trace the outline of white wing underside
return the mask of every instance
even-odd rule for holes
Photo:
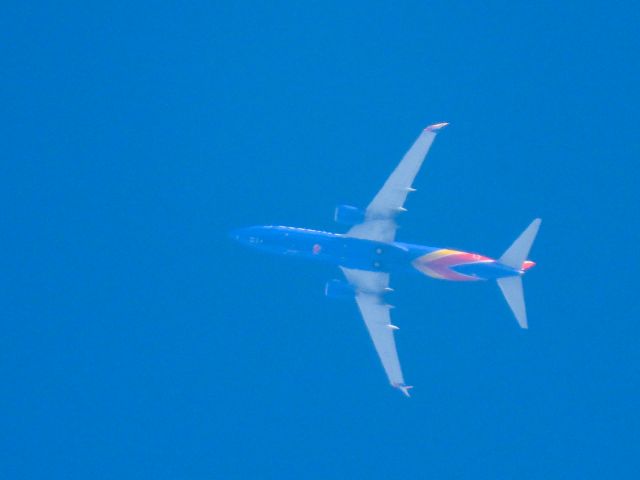
[[[395,217],[399,212],[404,211],[404,204],[408,194],[413,191],[412,184],[422,164],[439,129],[447,125],[447,123],[441,123],[427,127],[417,139],[366,209],[365,221],[351,228],[347,234],[348,236],[390,243],[394,241],[397,228]]]
[[[383,273],[349,269],[341,267],[349,283],[355,287],[357,292],[355,299],[380,359],[391,384],[397,387],[404,387],[404,380],[396,349],[390,315],[391,306],[387,305],[382,297],[389,284],[389,273]]]
[[[395,217],[398,213],[404,211],[404,204],[408,194],[413,191],[412,184],[420,168],[439,129],[447,125],[446,122],[427,127],[417,139],[366,209],[365,221],[352,227],[346,236],[390,243],[394,241],[397,228]],[[393,331],[398,328],[392,325],[390,314],[391,306],[385,303],[383,296],[389,287],[389,273],[349,269],[341,267],[349,283],[355,287],[356,293],[355,299],[389,380],[392,385],[402,390],[405,395],[409,396],[408,391],[410,387],[405,384],[395,344]]]

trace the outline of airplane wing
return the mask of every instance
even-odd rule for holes
[[[356,289],[356,295],[355,299],[391,385],[401,390],[405,395],[409,396],[408,390],[413,387],[405,385],[401,368],[396,349],[393,332],[398,328],[391,324],[390,312],[391,306],[386,304],[382,296],[384,292],[389,290],[389,273],[372,272],[341,267],[347,279]]]
[[[443,128],[448,123],[439,123],[427,127],[417,139],[366,209],[365,221],[351,228],[347,235],[353,237],[386,242],[394,242],[397,226],[394,217],[400,212],[405,211],[403,206],[409,192],[413,192],[412,183],[422,164],[439,129]]]

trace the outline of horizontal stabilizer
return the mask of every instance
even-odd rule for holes
[[[522,277],[517,276],[498,278],[497,282],[506,300],[521,328],[528,329],[526,310],[522,282]]]
[[[527,257],[537,234],[541,221],[538,217],[537,219],[533,220],[524,232],[520,235],[500,258],[500,262],[512,268],[519,270],[522,268],[523,262],[527,260]]]

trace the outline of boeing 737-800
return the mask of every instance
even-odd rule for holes
[[[394,331],[398,328],[391,323],[390,306],[385,300],[385,294],[391,291],[389,275],[409,271],[416,271],[433,278],[454,281],[496,280],[521,328],[528,328],[522,284],[522,275],[536,264],[527,258],[541,221],[536,218],[498,260],[481,255],[444,248],[416,245],[395,241],[397,227],[396,216],[405,211],[404,204],[409,193],[414,191],[412,184],[436,135],[448,123],[439,123],[426,127],[365,210],[347,205],[339,205],[335,211],[335,221],[351,228],[344,234],[281,226],[257,226],[235,230],[231,234],[232,238],[243,244],[265,251],[286,256],[296,256],[338,265],[347,280],[330,280],[325,287],[326,297],[355,299],[390,383],[408,396],[411,387],[405,384],[394,340]]]

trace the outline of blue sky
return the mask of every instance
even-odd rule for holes
[[[464,478],[638,478],[639,309],[637,300],[638,182],[638,6],[632,2],[538,2],[534,5],[497,2],[379,2],[169,3],[10,3],[0,21],[2,128],[2,290],[0,472],[3,478]],[[538,264],[525,278],[530,330],[520,331],[494,284],[464,285],[412,278],[394,278],[398,346],[407,380],[416,387],[411,401],[389,388],[354,304],[326,301],[323,284],[339,274],[334,268],[263,256],[231,244],[226,235],[231,228],[263,223],[340,230],[330,222],[336,203],[366,204],[423,127],[438,121],[452,122],[434,144],[408,204],[399,240],[499,255],[535,216],[544,220],[531,256]]]

